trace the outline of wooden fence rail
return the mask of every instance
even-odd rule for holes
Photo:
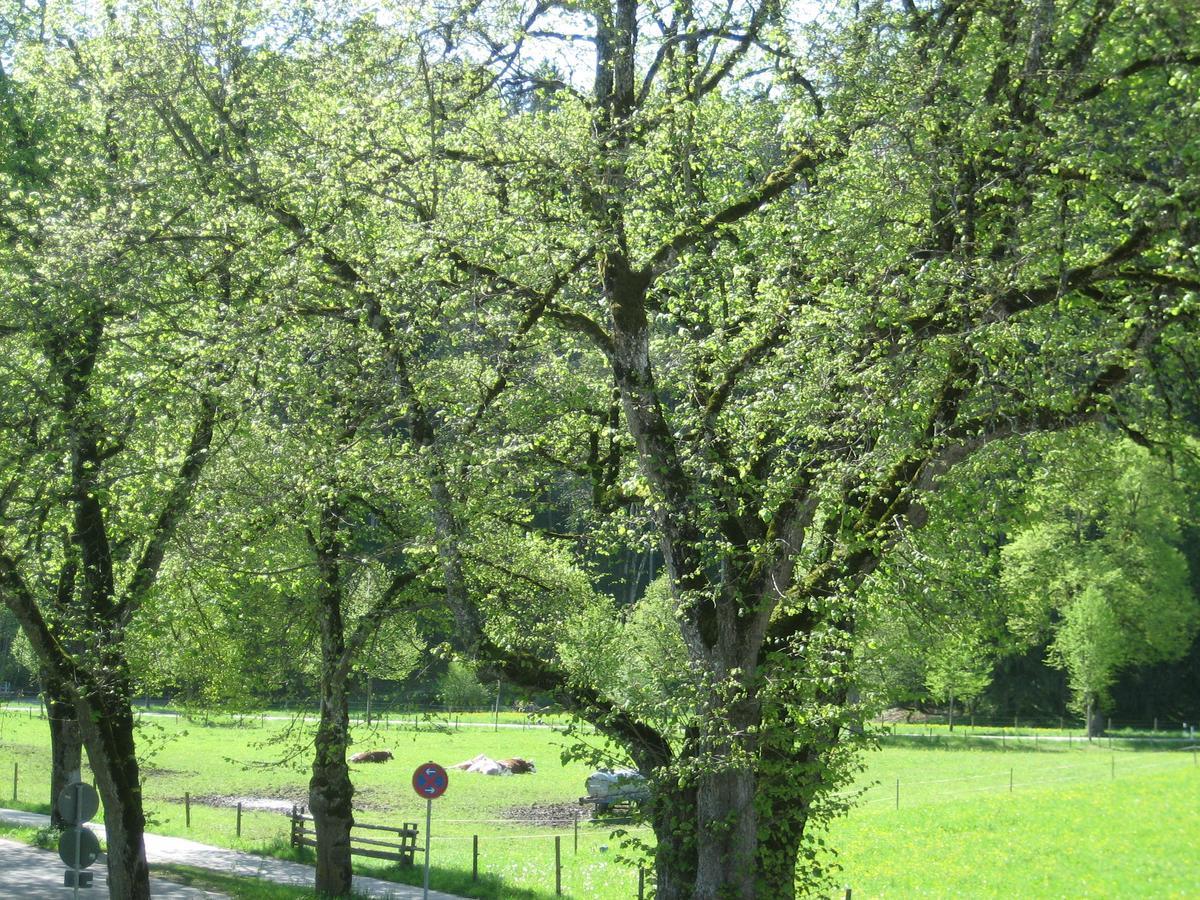
[[[398,827],[354,823],[351,830],[351,855],[396,862],[405,866],[413,866],[415,854],[425,849],[417,846],[418,827],[416,823],[406,822]],[[290,842],[292,847],[317,847],[315,825],[309,828],[309,823],[314,823],[313,817],[306,814],[304,806],[293,806],[290,816],[291,827]],[[395,839],[383,840],[364,837],[354,833],[360,830],[385,833],[395,835]]]

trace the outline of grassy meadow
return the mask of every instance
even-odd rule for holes
[[[964,736],[888,738],[881,749],[867,754],[857,807],[834,826],[829,843],[839,849],[840,881],[853,888],[855,898],[883,896],[1040,897],[1200,897],[1200,856],[1194,850],[1200,830],[1200,771],[1191,752],[1126,743],[1038,740],[1028,734],[1002,742]],[[448,766],[482,752],[492,757],[523,756],[537,762],[537,774],[496,778],[452,772],[450,789],[433,807],[433,888],[492,899],[554,897],[554,837],[560,838],[564,895],[580,898],[636,897],[637,873],[616,859],[624,853],[618,824],[580,820],[576,853],[575,808],[590,767],[560,760],[566,737],[550,729],[432,728],[409,719],[355,732],[356,749],[387,747],[396,755],[389,764],[353,766],[358,821],[382,824],[416,821],[424,832],[424,806],[408,784],[414,767],[431,759]],[[288,855],[286,814],[249,808],[250,801],[304,802],[307,778],[306,724],[251,717],[238,726],[145,715],[140,729],[149,830],[242,849]],[[45,812],[48,788],[48,732],[44,721],[23,712],[0,713],[0,803]],[[364,863],[360,871],[417,884],[420,873]],[[471,880],[472,838],[479,835],[479,882]],[[236,801],[243,799],[242,838],[235,837]],[[11,803],[13,764],[18,766],[17,803]],[[191,796],[191,827],[185,825],[184,792]]]

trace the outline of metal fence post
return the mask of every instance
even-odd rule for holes
[[[561,896],[562,892],[561,883],[561,838],[557,834],[555,837],[555,889],[556,895]]]

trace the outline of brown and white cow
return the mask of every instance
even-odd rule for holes
[[[506,758],[498,761],[500,765],[506,768],[513,774],[520,774],[535,773],[536,769],[534,763],[528,760],[521,758]]]
[[[380,763],[394,759],[392,752],[388,750],[372,750],[370,751],[363,751],[355,754],[350,757],[350,762],[357,763]]]

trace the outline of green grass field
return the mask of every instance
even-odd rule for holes
[[[931,738],[888,738],[881,749],[868,754],[858,805],[829,835],[843,869],[840,879],[858,896],[1200,897],[1200,857],[1193,846],[1200,831],[1200,771],[1191,752],[1119,742],[1033,742],[1032,738],[999,741],[947,736]],[[637,871],[617,862],[622,843],[610,824],[580,823],[576,853],[571,803],[583,794],[587,765],[559,761],[566,736],[546,729],[413,730],[410,718],[405,728],[357,729],[356,748],[388,747],[397,757],[388,764],[354,766],[359,821],[389,824],[412,820],[424,828],[424,806],[408,784],[413,768],[430,758],[447,765],[476,755],[523,756],[537,761],[537,775],[494,778],[452,772],[449,792],[434,804],[432,887],[466,895],[516,899],[554,897],[554,837],[561,841],[564,893],[578,898],[636,897]],[[247,719],[242,728],[147,716],[140,732],[150,830],[225,846],[286,854],[287,817],[282,813],[244,810],[242,839],[235,838],[235,808],[217,805],[241,797],[303,802],[308,778],[303,725],[287,740],[287,721]],[[21,713],[0,714],[0,804],[10,804],[13,764],[18,765],[18,807],[45,811],[48,783],[46,722]],[[418,874],[363,865],[361,871],[416,883]],[[481,880],[471,882],[472,836],[479,835]],[[184,824],[184,792],[192,796],[190,829]]]

